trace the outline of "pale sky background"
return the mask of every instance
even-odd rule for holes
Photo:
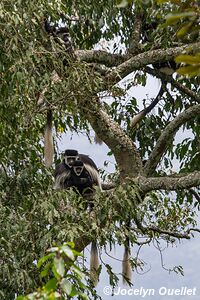
[[[167,248],[163,253],[164,263],[167,268],[172,268],[175,266],[181,265],[184,270],[184,276],[182,276],[173,272],[170,274],[161,267],[161,261],[159,251],[152,246],[145,246],[140,253],[140,258],[144,260],[147,264],[147,270],[150,266],[151,270],[147,273],[142,275],[133,272],[133,289],[147,288],[155,289],[155,296],[150,296],[146,295],[144,299],[163,300],[169,299],[173,300],[177,299],[194,300],[200,299],[200,278],[199,274],[200,260],[200,235],[196,234],[195,238],[189,241],[185,240],[178,242],[172,247]],[[88,154],[95,162],[98,168],[105,169],[109,172],[114,172],[114,158],[107,155],[109,148],[104,144],[100,146],[95,144],[90,144],[86,136],[73,134],[72,137],[70,132],[63,135],[62,139],[59,143],[59,151],[61,152],[67,148],[76,149],[81,153]],[[139,100],[145,99],[147,94],[149,98],[156,96],[160,85],[159,80],[148,77],[148,79],[146,87],[136,87],[132,88],[129,94],[135,97]],[[109,279],[103,267],[99,285],[97,287],[97,291],[103,299],[109,300],[130,299],[143,299],[142,297],[133,295],[131,296],[116,295],[112,296],[106,296],[103,291],[104,287],[109,285]],[[178,289],[178,288],[185,287],[192,289],[197,288],[196,296],[163,296],[159,295],[159,288],[163,287]],[[121,271],[121,262],[113,259],[103,254],[104,261],[112,266],[115,272],[120,273]],[[118,247],[110,254],[118,259],[122,259],[123,255],[123,247]],[[182,134],[177,134],[176,140],[180,142],[183,138]],[[104,161],[106,160],[111,161],[106,169],[104,166]],[[136,249],[132,248],[132,253],[134,257],[136,253]],[[121,280],[120,281],[120,287],[128,289],[122,285]],[[89,252],[90,246],[85,252]],[[176,163],[175,161],[174,169],[176,169]]]

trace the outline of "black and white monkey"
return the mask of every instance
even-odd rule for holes
[[[79,160],[78,151],[76,150],[66,150],[65,152],[63,161],[60,164],[56,165],[55,171],[54,175],[55,179],[54,189],[65,189],[69,187],[69,183],[67,183],[67,180],[71,180],[70,179],[72,168],[73,163],[77,160]]]
[[[82,161],[80,160],[75,160],[72,165],[71,171],[70,178],[67,178],[64,183],[64,188],[67,188],[74,187],[77,192],[84,196],[90,195],[94,193],[94,189],[93,188],[94,182],[88,171],[86,169]]]
[[[54,177],[55,175],[55,182],[54,189],[67,189],[73,187],[82,195],[86,197],[94,193],[94,186],[98,186],[101,190],[101,184],[99,175],[97,167],[93,160],[88,156],[83,154],[79,154],[76,150],[69,149],[64,151],[64,158],[62,162],[56,166],[55,172]],[[94,240],[91,245],[90,271],[90,277],[95,287],[98,282],[98,276],[97,271],[99,267],[98,251],[96,242]]]
[[[57,189],[64,189],[68,188],[70,183],[67,182],[68,180],[72,180],[71,176],[73,173],[74,179],[76,175],[78,180],[78,177],[74,172],[73,166],[75,162],[80,161],[82,162],[84,167],[82,171],[86,176],[86,171],[90,176],[92,184],[92,185],[99,186],[101,190],[101,184],[97,167],[93,160],[88,156],[83,154],[79,154],[77,150],[66,149],[64,153],[64,158],[62,162],[56,166],[55,172],[54,177],[55,175],[55,181],[54,188]],[[85,187],[86,189],[86,184]]]

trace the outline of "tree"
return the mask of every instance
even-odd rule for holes
[[[191,238],[194,231],[200,231],[196,227],[194,207],[199,207],[199,191],[200,179],[199,158],[200,154],[199,135],[200,98],[198,77],[188,78],[173,77],[163,73],[163,67],[174,66],[174,57],[185,52],[197,53],[200,44],[194,35],[185,41],[177,40],[175,28],[168,28],[158,25],[164,23],[164,16],[173,8],[173,4],[158,6],[152,2],[131,1],[124,7],[118,6],[115,1],[82,1],[76,2],[60,0],[24,1],[20,0],[16,1],[3,0],[0,5],[0,21],[1,115],[2,123],[0,127],[1,139],[1,207],[0,211],[1,221],[1,296],[7,299],[14,299],[15,295],[30,293],[43,283],[35,264],[49,247],[71,241],[75,242],[75,249],[81,252],[92,240],[97,239],[101,248],[115,244],[140,244],[139,238],[144,237],[142,244],[148,244],[155,240],[161,239],[168,243],[173,243],[174,239]],[[88,136],[92,127],[100,139],[107,144],[116,160],[116,172],[107,184],[103,184],[104,192],[96,192],[94,199],[94,208],[91,214],[84,210],[86,200],[70,191],[53,191],[52,186],[52,169],[46,169],[43,164],[43,135],[46,118],[46,113],[51,109],[53,113],[55,136],[59,137],[63,131],[87,132]],[[155,99],[144,99],[141,104],[133,95],[126,97],[134,85],[146,85],[147,76],[153,76],[160,79],[161,85],[160,91]],[[178,130],[190,133],[177,145],[173,139]],[[95,50],[95,46],[103,41],[112,41],[112,47],[105,50]],[[117,284],[118,278],[107,265],[113,286]],[[179,168],[176,173],[172,172],[174,157],[179,161]],[[133,269],[139,267],[138,259],[133,258],[129,260]],[[110,105],[103,100],[105,96],[113,97]],[[55,164],[61,158],[55,152]],[[120,81],[126,82],[125,88],[120,86]],[[83,271],[87,273],[83,263]]]

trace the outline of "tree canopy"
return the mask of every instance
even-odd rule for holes
[[[166,69],[176,68],[174,60],[179,55],[184,54],[199,59],[199,32],[196,23],[199,16],[198,4],[194,1],[190,1],[193,13],[186,14],[171,26],[166,26],[165,15],[177,10],[176,1],[159,5],[153,1],[109,1],[31,0],[18,0],[14,1],[2,0],[0,4],[0,80],[1,84],[0,105],[1,164],[0,168],[1,204],[0,214],[1,226],[1,266],[0,271],[2,279],[0,295],[6,299],[14,299],[15,295],[30,293],[43,283],[35,264],[48,248],[66,242],[74,242],[76,251],[82,251],[92,240],[97,239],[100,247],[117,244],[126,244],[127,236],[132,244],[140,245],[139,237],[143,237],[143,244],[148,244],[157,239],[162,239],[168,243],[183,238],[189,239],[194,231],[200,231],[196,226],[195,215],[200,203],[199,187],[200,183],[200,129],[199,125],[200,113],[199,77],[193,72],[194,77],[166,74]],[[44,165],[43,153],[44,149],[43,136],[47,113],[50,108],[53,112],[55,164],[62,159],[57,150],[57,139],[64,132],[87,132],[89,139],[91,128],[110,149],[116,160],[116,173],[109,177],[104,178],[103,192],[97,191],[94,197],[94,212],[90,215],[84,208],[84,198],[78,196],[72,191],[56,191],[52,190],[53,180],[53,168],[47,169]],[[152,76],[160,80],[160,88],[155,99],[144,98],[141,102],[131,91],[134,86],[145,86],[148,76]],[[113,285],[117,284],[117,278],[108,265],[107,267]],[[191,30],[187,29],[181,37],[176,34],[187,25],[183,22],[190,23]],[[138,268],[140,264],[137,258],[131,257],[132,269]],[[184,134],[181,142],[175,143],[175,136],[178,131]],[[178,160],[178,169],[174,172],[174,159]],[[106,102],[108,96],[112,101]]]

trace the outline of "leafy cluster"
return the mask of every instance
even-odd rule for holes
[[[166,16],[166,25],[171,25],[177,30],[176,34],[177,38],[181,39],[185,41],[197,40],[199,37],[200,8],[199,7],[198,1],[194,0],[185,2],[173,0],[169,1],[164,0],[159,0],[156,2],[161,3],[169,2],[175,5],[174,11]],[[176,62],[185,65],[178,69],[178,73],[182,75],[197,76],[200,74],[200,53],[198,52],[192,55],[184,54],[180,55],[176,58]]]
[[[59,247],[55,247],[48,249],[49,254],[46,255],[39,259],[37,266],[41,269],[43,265],[43,269],[40,274],[40,277],[44,279],[50,277],[50,279],[44,284],[42,288],[38,289],[37,292],[32,293],[26,296],[21,296],[17,297],[17,300],[52,299],[50,300],[58,299],[63,300],[67,298],[70,299],[77,296],[81,299],[88,299],[87,295],[83,292],[87,290],[89,294],[89,288],[83,283],[84,273],[80,269],[74,262],[80,254],[74,250],[74,243],[66,243]]]
[[[131,118],[154,99],[145,98],[141,102],[130,88],[138,85],[145,86],[148,78],[145,67],[130,76],[126,89],[108,80],[106,75],[117,66],[114,62],[95,64],[79,59],[77,52],[82,50],[83,55],[94,48],[98,42],[114,41],[113,52],[118,53],[121,61],[130,59],[129,53],[121,56],[123,46],[128,48],[135,22],[142,19],[136,55],[160,48],[166,49],[181,43],[176,36],[176,28],[167,28],[158,24],[164,22],[164,16],[171,11],[171,6],[157,6],[151,1],[135,1],[133,6],[131,1],[96,1],[44,0],[40,1],[2,0],[0,4],[0,82],[1,86],[0,101],[0,162],[0,189],[1,267],[0,299],[14,299],[16,295],[30,294],[40,286],[45,286],[33,294],[22,299],[61,297],[66,293],[70,298],[77,294],[84,299],[83,290],[88,292],[91,298],[95,296],[95,292],[91,295],[83,283],[80,269],[87,273],[84,265],[74,266],[74,259],[79,254],[73,249],[67,248],[73,244],[62,245],[66,242],[76,242],[78,238],[87,239],[86,244],[97,238],[100,246],[106,249],[106,245],[125,244],[128,236],[132,244],[140,244],[140,238],[146,238],[145,244],[164,236],[168,243],[170,239],[168,231],[173,230],[177,233],[195,225],[193,207],[198,195],[195,190],[176,191],[173,195],[165,193],[147,194],[145,202],[137,186],[131,180],[121,185],[117,183],[117,189],[102,193],[97,191],[93,200],[93,211],[89,214],[88,201],[72,191],[56,191],[52,190],[53,180],[53,169],[46,170],[43,165],[43,135],[46,116],[46,112],[50,107],[53,111],[55,134],[58,138],[62,132],[89,132],[89,122],[97,113],[96,99],[101,96],[100,107],[114,122],[116,129],[119,124],[123,129],[121,135],[125,134],[137,145],[142,159],[148,158],[153,149],[160,134],[177,115],[198,102],[197,98],[188,96],[174,87],[169,88],[164,81],[166,89],[162,99],[154,111],[143,118],[136,128],[131,127]],[[199,119],[191,120],[181,128],[191,134],[181,142],[169,144],[162,163],[153,175],[168,174],[173,165],[173,159],[177,158],[180,164],[180,173],[184,174],[199,169]],[[64,25],[68,28],[77,59],[72,59],[67,56],[64,45],[60,43],[45,31],[43,23],[47,20],[56,27]],[[187,79],[183,78],[178,82],[196,96],[199,92],[199,78]],[[69,259],[76,276],[67,274],[66,255]],[[105,264],[114,286],[118,281],[110,266]],[[56,72],[61,79],[54,84],[52,80],[52,72]],[[104,103],[104,94],[112,97],[111,104]],[[36,263],[45,265],[40,277]],[[102,55],[108,55],[106,51],[97,52],[97,62]],[[42,94],[46,103],[38,104]],[[60,157],[56,151],[55,162],[60,161]],[[138,265],[137,259],[133,258],[134,268]],[[49,248],[53,249],[49,255],[44,256]],[[155,227],[163,230],[161,234]],[[63,64],[66,59],[68,64]]]

